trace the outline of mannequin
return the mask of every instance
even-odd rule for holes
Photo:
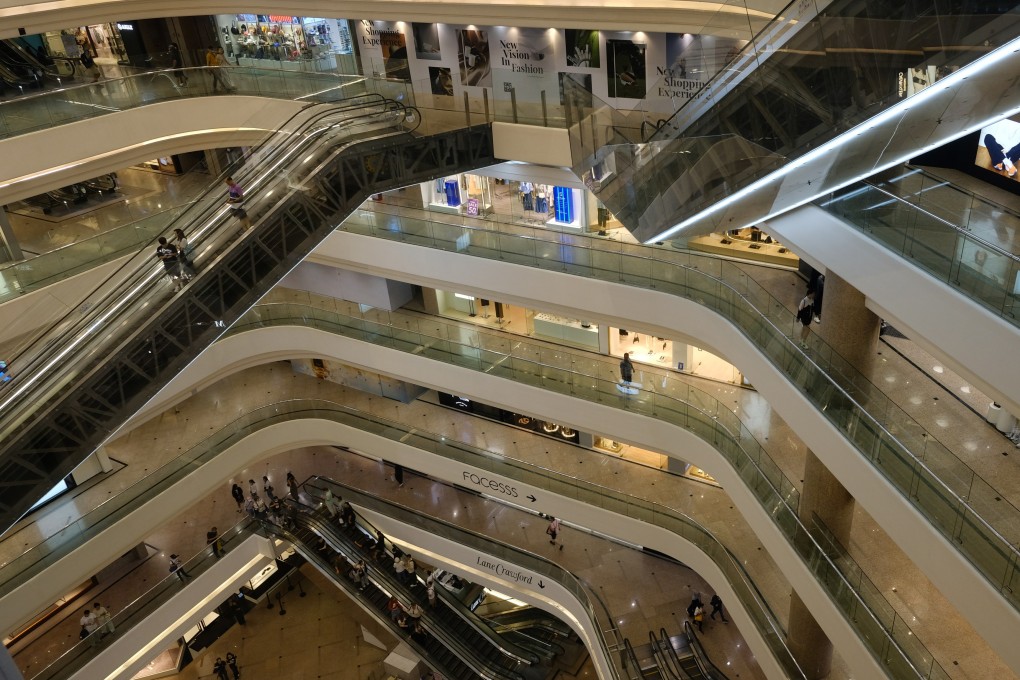
[[[523,208],[526,211],[532,211],[534,208],[532,194],[534,190],[533,184],[529,182],[522,182],[520,185],[520,190]]]

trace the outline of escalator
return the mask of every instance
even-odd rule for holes
[[[521,607],[508,612],[479,616],[505,639],[538,654],[547,664],[566,652],[564,645],[572,641],[575,637],[569,626],[545,611],[532,607]]]
[[[375,531],[363,531],[357,527],[342,529],[324,512],[287,500],[288,515],[306,546],[314,545],[318,537],[324,538],[331,550],[341,554],[351,563],[363,560],[369,565],[369,578],[373,585],[364,591],[384,613],[390,596],[396,596],[404,606],[416,601],[425,611],[420,621],[430,634],[429,641],[441,644],[443,650],[431,650],[430,658],[435,658],[445,665],[456,666],[452,657],[481,677],[497,680],[524,680],[520,667],[538,663],[538,656],[499,639],[487,625],[476,619],[472,621],[450,606],[450,599],[441,597],[442,587],[436,589],[443,604],[433,608],[428,607],[423,586],[412,588],[400,583],[389,567],[389,555],[381,551],[373,551],[364,547]],[[320,478],[316,484],[304,484],[304,491],[316,499],[321,488],[318,484],[329,482]],[[381,560],[374,560],[372,552],[382,552]]]
[[[389,594],[373,582],[362,591],[352,582],[336,574],[329,563],[328,557],[313,547],[318,541],[319,535],[310,527],[299,525],[290,530],[267,524],[266,529],[270,534],[292,543],[303,557],[318,568],[320,572],[328,577],[353,600],[375,614],[376,620],[400,640],[406,637],[396,624],[388,617],[387,608]],[[409,640],[405,642],[431,666],[445,677],[455,680],[473,680],[479,676],[474,671],[433,636],[424,641]]]
[[[638,650],[633,647],[629,640],[625,638],[623,652],[625,660],[624,664],[627,669],[630,680],[677,680],[657,664],[652,654],[638,654]]]
[[[655,649],[662,659],[662,663],[670,667],[675,676],[683,680],[702,680],[706,677],[700,668],[688,641],[684,638],[671,638],[662,627],[657,637],[654,632],[649,631],[650,645]],[[679,643],[680,649],[676,649]]]
[[[225,188],[215,184],[166,229],[183,228],[193,246],[198,275],[179,293],[167,285],[161,263],[152,261],[152,242],[101,285],[82,306],[40,333],[21,354],[5,358],[14,378],[0,393],[0,474],[5,483],[0,498],[2,529],[10,527],[34,502],[75,467],[290,270],[371,194],[494,163],[490,129],[487,125],[422,136],[412,134],[421,119],[416,110],[374,94],[349,95],[338,103],[309,105],[253,152],[236,174],[246,193],[244,207],[254,225],[238,237],[239,224],[224,201]]]
[[[986,121],[1009,114],[1020,102],[1020,89],[1012,84],[1018,73],[1008,45],[1020,34],[1016,0],[988,3],[963,0],[949,3],[932,0],[891,1],[836,0],[832,2],[792,2],[718,74],[667,121],[653,124],[654,134],[645,140],[623,133],[598,110],[587,117],[584,103],[571,119],[579,123],[572,132],[573,169],[581,176],[594,174],[596,195],[639,240],[650,241],[742,227],[756,222],[822,194],[910,156],[912,151],[966,134]],[[785,23],[798,23],[797,31],[778,47],[767,37]],[[825,146],[854,128],[854,144],[842,139],[838,147]],[[818,166],[792,165],[790,160],[818,158]],[[578,91],[571,99],[590,103],[591,95]],[[920,94],[913,108],[905,103]],[[951,88],[935,85],[944,78]],[[740,193],[754,184],[755,192]],[[585,126],[602,128],[592,133]],[[811,154],[824,146],[824,154]]]
[[[474,652],[496,652],[476,661],[476,665],[493,665],[494,661],[507,672],[515,673],[521,665],[533,665],[539,662],[539,655],[499,635],[444,587],[435,587],[437,600],[443,604],[433,609],[428,607],[425,588],[416,575],[413,588],[400,583],[389,568],[391,556],[387,555],[382,562],[373,563],[372,553],[358,544],[372,539],[376,532],[363,518],[359,521],[359,527],[349,528],[350,532],[338,530],[324,512],[291,504],[297,509],[299,522],[313,518],[325,527],[329,535],[327,539],[333,547],[355,561],[362,559],[383,572],[371,576],[385,582],[387,591],[398,596],[402,603],[416,602],[428,611],[429,619]],[[309,482],[304,485],[304,491],[316,501],[324,494],[329,487],[338,497],[346,489],[325,478],[317,478],[315,482]]]

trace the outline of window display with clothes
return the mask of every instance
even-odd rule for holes
[[[549,188],[547,185],[536,185],[535,211],[542,214],[547,214],[549,210],[548,196]]]
[[[446,201],[445,204],[451,207],[456,207],[460,205],[461,201],[459,183],[456,178],[451,179],[447,179],[444,184],[444,189]]]
[[[530,211],[534,210],[533,196],[534,186],[531,182],[522,182],[520,185],[520,191],[523,208],[526,211]]]

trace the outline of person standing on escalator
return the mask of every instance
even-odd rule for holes
[[[172,244],[168,242],[166,238],[161,236],[158,240],[158,245],[156,251],[156,258],[162,262],[166,273],[173,283],[174,291],[180,291],[183,287],[183,279],[181,275],[179,258],[177,248]]]

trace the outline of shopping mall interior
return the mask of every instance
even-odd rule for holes
[[[123,0],[117,3],[27,3],[0,12],[0,399],[0,680],[207,678],[397,680],[1020,679],[1020,423],[1020,320],[1020,3],[832,0],[527,4],[390,2],[237,7]]]

